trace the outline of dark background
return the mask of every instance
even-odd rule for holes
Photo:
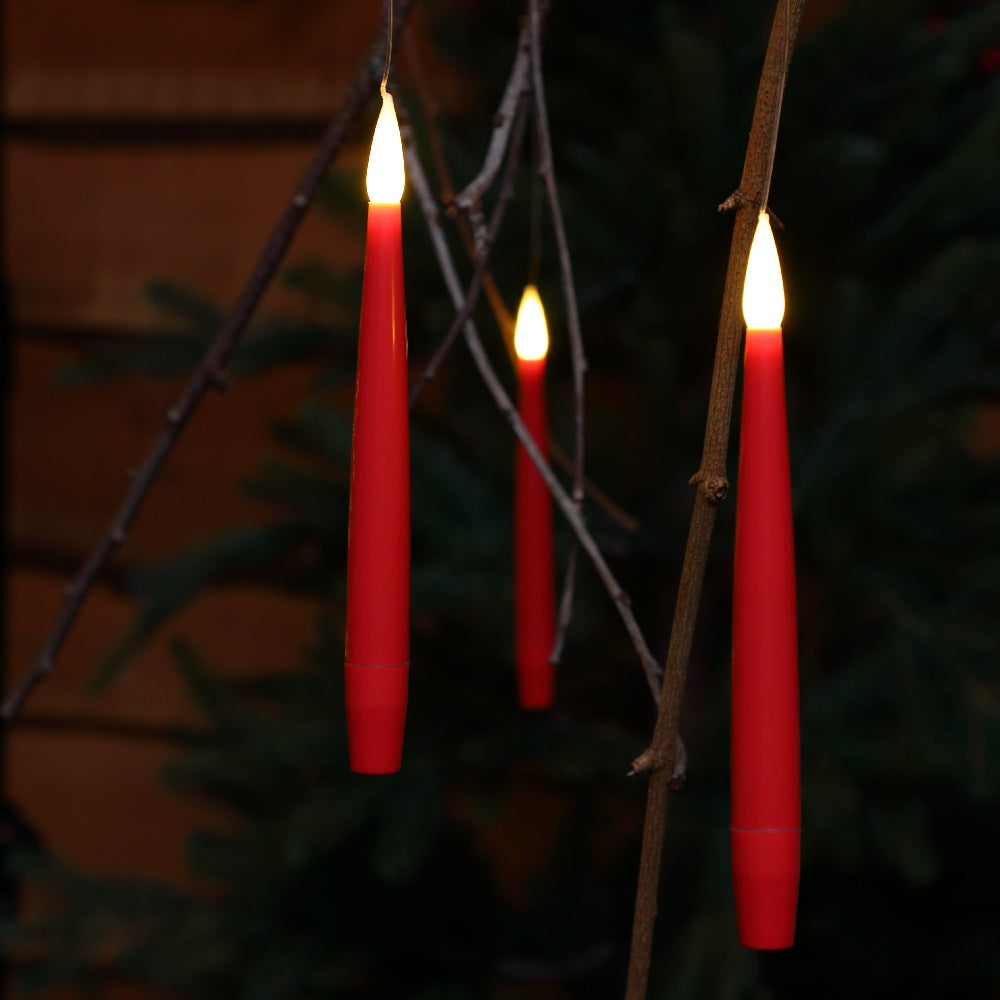
[[[22,990],[65,988],[69,995],[224,997],[616,997],[623,989],[644,787],[623,772],[648,741],[654,713],[633,651],[601,586],[584,566],[554,711],[529,717],[515,707],[511,658],[510,528],[512,440],[460,345],[413,414],[413,670],[405,765],[400,776],[368,780],[347,772],[340,687],[350,410],[360,282],[361,176],[374,107],[332,173],[235,365],[234,387],[198,413],[128,543],[90,601],[58,671],[4,739],[10,838],[43,850],[7,852],[22,887],[22,922],[6,929]],[[728,865],[728,646],[732,503],[719,515],[681,724],[690,755],[688,788],[671,800],[651,997],[1000,996],[996,900],[998,473],[1000,3],[810,2],[792,63],[771,196],[786,284],[785,333],[799,582],[805,836],[798,942],[791,952],[759,956],[736,945]],[[5,242],[13,326],[8,441],[7,677],[27,664],[59,604],[62,585],[110,515],[123,483],[231,301],[375,28],[376,4],[293,1],[10,3],[5,7]],[[665,649],[700,449],[731,222],[715,209],[738,182],[772,4],[634,1],[625,11],[583,0],[552,10],[545,54],[551,125],[588,352],[588,474],[640,522],[631,533],[593,503],[587,515],[658,655]],[[518,29],[510,4],[442,1],[420,6],[412,27],[452,170],[461,184],[477,171]],[[404,200],[410,353],[416,375],[451,318],[413,197]],[[495,278],[511,308],[527,276],[538,196],[527,164],[496,250]],[[543,223],[540,283],[554,337],[548,396],[555,438],[570,442],[569,367],[550,228]],[[425,152],[430,125],[407,49],[397,53],[401,103]],[[496,324],[485,306],[476,316],[508,385],[513,382]]]

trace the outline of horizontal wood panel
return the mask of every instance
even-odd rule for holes
[[[86,113],[144,109],[149,115],[179,110],[208,112],[333,107],[353,74],[376,29],[379,6],[366,0],[339,0],[335,3],[289,3],[278,0],[256,3],[123,0],[13,0],[5,5],[4,57],[7,79],[5,98],[7,113],[14,116],[69,112]]]
[[[56,115],[105,115],[141,113],[148,116],[200,114],[210,116],[333,113],[374,36],[382,3],[363,0],[327,2],[171,0],[10,0],[4,6],[3,52],[6,78],[3,99],[7,116],[16,119]],[[438,54],[423,60],[437,100],[450,108],[468,100],[468,89]],[[414,35],[423,35],[419,8],[412,17]]]
[[[174,666],[169,648],[173,637],[184,637],[212,667],[227,675],[243,676],[288,668],[301,661],[303,648],[313,640],[318,604],[260,587],[237,585],[207,590],[171,619],[128,668],[98,695],[89,686],[102,656],[122,634],[135,609],[132,599],[107,587],[97,587],[89,597],[59,659],[56,671],[37,688],[24,710],[25,725],[38,731],[106,729],[139,739],[176,726],[205,724]],[[8,686],[29,666],[60,609],[66,579],[56,574],[16,568],[8,575],[6,639],[4,649]]]
[[[144,457],[162,427],[165,414],[183,386],[181,379],[154,379],[136,375],[70,387],[57,385],[54,374],[80,360],[80,352],[66,345],[17,337],[14,347],[12,391],[8,403],[8,541],[15,552],[67,553],[72,560],[90,550],[108,525],[126,490],[125,473]],[[318,369],[301,363],[259,377],[234,377],[227,393],[211,392],[185,429],[120,552],[119,565],[133,565],[165,557],[228,528],[273,517],[268,509],[240,492],[239,483],[256,472],[263,457],[278,451],[269,430],[274,422],[292,417]]]
[[[8,113],[15,121],[44,117],[92,117],[141,116],[154,119],[176,116],[218,118],[292,115],[330,117],[349,78],[334,84],[328,76],[270,76],[237,71],[230,75],[185,72],[173,68],[158,73],[127,69],[117,73],[105,68],[79,70],[75,73],[26,71],[13,76],[5,94]]]
[[[101,980],[100,994],[103,1000],[178,1000],[177,995],[144,987],[139,987],[109,976]],[[93,991],[82,987],[66,987],[40,993],[35,992],[25,993],[20,992],[12,986],[9,994],[13,1000],[89,1000],[93,995]]]
[[[193,883],[184,861],[184,838],[194,826],[222,825],[226,817],[211,812],[206,804],[187,800],[163,787],[158,774],[175,752],[169,744],[147,741],[124,740],[97,735],[62,734],[14,728],[7,736],[6,751],[8,763],[7,794],[38,834],[46,847],[60,858],[84,870],[118,875],[135,874],[189,885]]]
[[[83,5],[76,0],[13,0],[5,5],[4,61],[13,73],[28,67],[117,68],[188,71],[211,65],[235,73],[294,66],[328,74],[349,73],[375,31],[381,6],[368,0],[338,0],[334,3],[221,0],[93,0]]]
[[[21,141],[6,144],[3,178],[6,211],[4,235],[12,309],[15,323],[117,328],[140,330],[163,325],[165,318],[153,309],[144,290],[151,278],[160,278],[201,291],[228,307],[242,288],[262,245],[291,196],[313,153],[304,145],[269,147],[118,148],[68,149]],[[335,267],[355,267],[361,258],[365,208],[361,186],[363,151],[355,147],[342,159],[342,168],[357,171],[359,192],[356,218],[339,227],[318,211],[309,212],[289,252],[288,261],[318,255]],[[274,287],[260,308],[314,317],[318,307],[306,298]]]

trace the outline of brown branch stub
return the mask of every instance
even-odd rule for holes
[[[673,752],[665,755],[660,748],[652,745],[642,752],[631,764],[627,777],[634,777],[644,773],[668,769],[670,774],[670,789],[676,791],[683,787],[686,780],[688,758],[685,744],[678,734],[675,740]]]
[[[728,496],[730,485],[728,477],[724,474],[709,473],[700,471],[689,479],[689,485],[697,486],[699,493],[709,503],[714,505],[722,502]]]
[[[742,190],[737,189],[718,205],[717,209],[719,213],[726,213],[734,210],[738,208],[745,202],[746,198]]]
[[[669,787],[671,791],[677,791],[681,790],[686,782],[687,776],[687,767],[688,759],[686,747],[678,734],[676,742],[676,747],[674,759],[669,782]]]
[[[658,755],[653,747],[649,747],[631,762],[630,768],[626,775],[629,777],[635,777],[643,773],[659,770],[661,763]]]

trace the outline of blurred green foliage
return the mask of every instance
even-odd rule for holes
[[[799,569],[805,837],[798,942],[792,952],[756,955],[736,945],[728,866],[727,692],[731,506],[722,511],[706,583],[682,726],[691,758],[689,787],[671,803],[651,998],[997,997],[1000,993],[997,845],[999,768],[1000,442],[976,431],[1000,392],[1000,74],[996,73],[1000,2],[854,2],[802,34],[792,64],[772,191],[788,299],[785,332]],[[233,817],[231,833],[192,832],[189,862],[212,890],[198,897],[66,871],[49,860],[23,858],[23,876],[46,883],[61,902],[48,923],[9,932],[45,952],[22,976],[39,989],[71,977],[98,992],[107,969],[194,998],[605,998],[622,994],[644,789],[623,774],[650,734],[652,711],[634,655],[602,589],[584,566],[554,713],[528,716],[515,708],[510,647],[510,437],[459,346],[413,420],[413,673],[404,771],[396,777],[362,778],[347,772],[340,676],[350,414],[330,393],[352,379],[358,278],[309,259],[290,265],[284,282],[330,310],[329,325],[261,320],[234,362],[246,374],[304,355],[326,359],[328,370],[247,489],[276,513],[265,527],[238,530],[134,577],[141,611],[101,670],[110,677],[203,586],[247,576],[328,602],[297,664],[276,664],[274,675],[225,681],[199,656],[197,635],[177,639],[175,657],[208,728],[185,735],[165,779],[182,792],[209,798]],[[590,362],[587,468],[643,525],[629,536],[596,507],[588,515],[656,650],[664,651],[700,445],[731,223],[715,210],[738,181],[772,3],[635,0],[619,13],[594,0],[554,5],[544,50],[552,129]],[[474,174],[510,60],[517,22],[509,3],[428,3],[439,46],[467,69],[478,113],[443,121],[448,156],[460,181]],[[192,363],[220,320],[218,306],[161,282],[150,290],[183,332],[132,354],[96,359],[85,375],[136,369],[169,373]],[[428,356],[451,317],[413,199],[406,207],[409,340],[415,365]],[[552,240],[546,232],[541,285],[556,336],[549,397],[556,436],[569,440],[569,373]],[[524,283],[531,229],[529,169],[496,249],[496,278],[512,304]],[[324,207],[359,223],[351,185],[332,177]],[[427,125],[403,74],[403,100],[420,139]]]

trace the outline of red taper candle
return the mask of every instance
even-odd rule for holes
[[[367,176],[369,206],[354,413],[347,562],[347,624],[345,648],[345,692],[350,768],[365,774],[393,773],[400,769],[406,710],[409,660],[410,524],[408,378],[400,203],[404,182],[402,145],[392,97],[386,93],[374,134]]]
[[[766,213],[761,213],[749,258],[742,304],[747,325],[736,519],[732,667],[731,848],[739,940],[745,946],[758,949],[785,949],[794,943],[799,875],[801,826],[796,602],[792,513],[781,330],[784,296],[777,253]]]
[[[548,488],[524,447],[518,441],[515,472],[515,650],[518,697],[522,708],[539,711],[552,706],[554,694],[554,669],[549,663],[554,637],[555,613],[552,512]],[[543,308],[536,288],[529,284],[524,291],[518,312],[515,330],[520,417],[543,456],[547,457],[547,428],[544,387],[548,334]]]

